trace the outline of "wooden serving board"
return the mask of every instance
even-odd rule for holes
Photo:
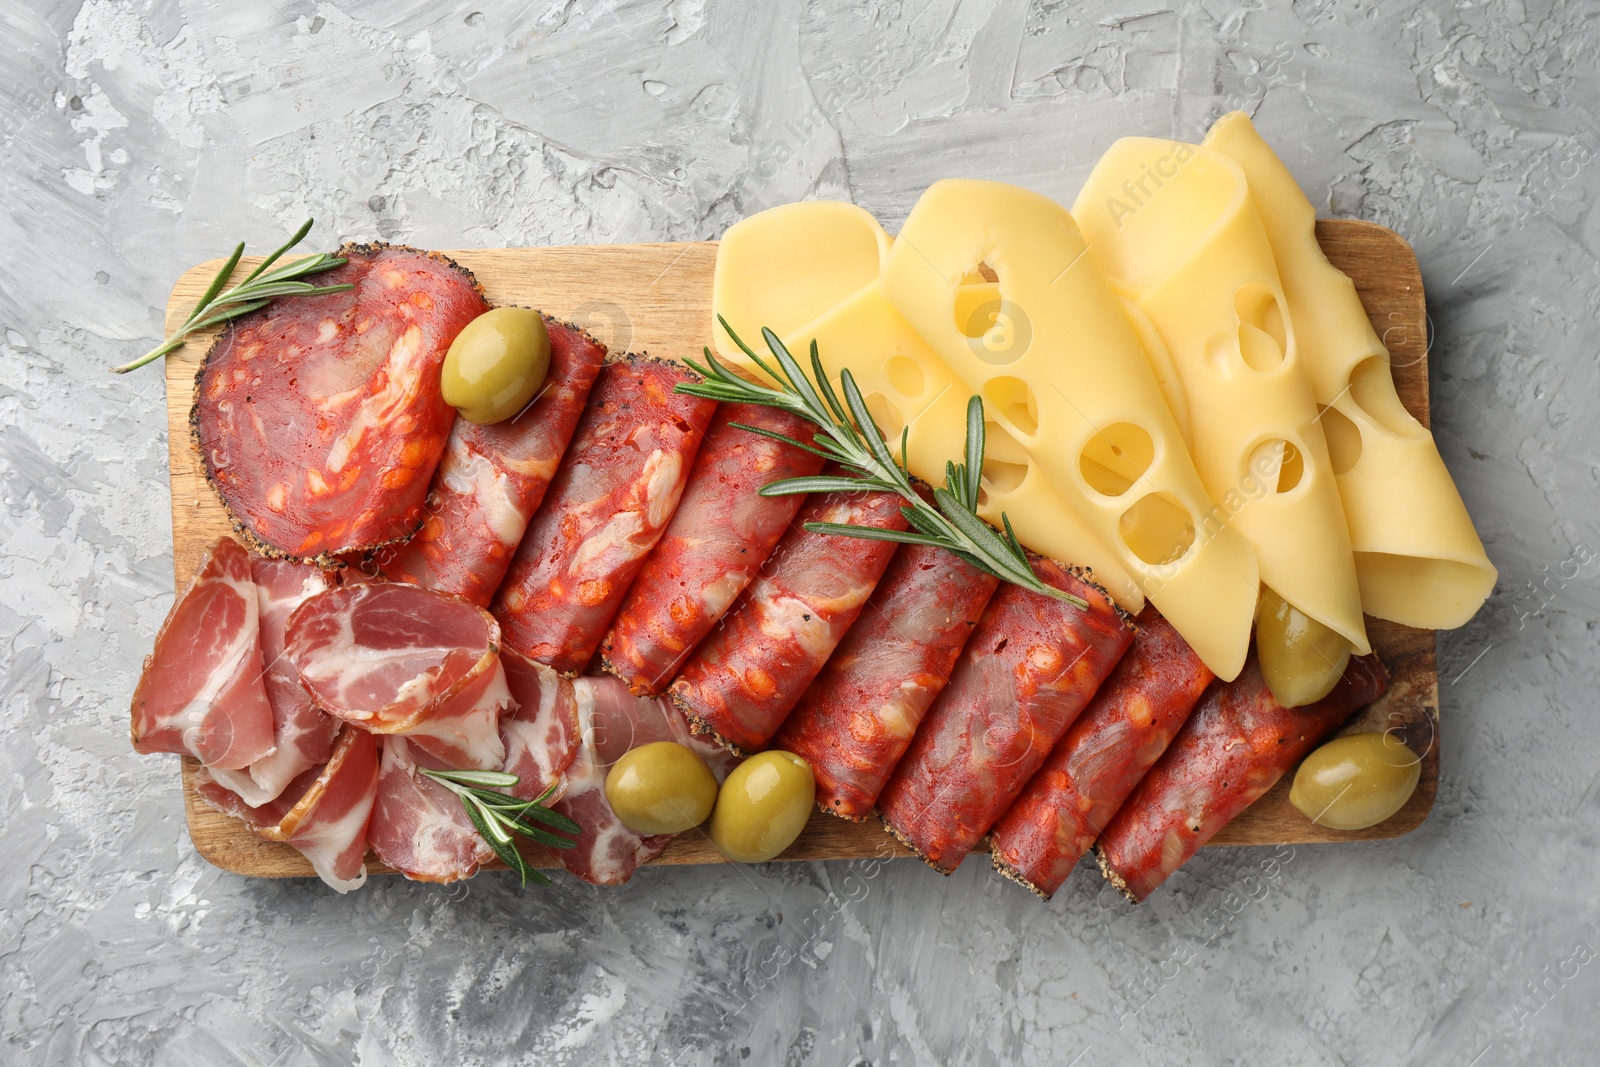
[[[676,358],[697,354],[708,339],[716,243],[697,243],[465,250],[446,253],[476,274],[492,303],[531,306],[587,328],[614,352],[631,351]],[[1439,758],[1435,634],[1368,618],[1369,637],[1394,678],[1388,694],[1356,716],[1345,732],[1404,727],[1406,739],[1425,750],[1421,782],[1408,805],[1388,822],[1361,832],[1336,832],[1313,825],[1288,803],[1288,778],[1225,828],[1212,844],[1279,844],[1395,837],[1414,829],[1428,816],[1436,794]],[[1317,235],[1330,260],[1353,279],[1372,322],[1392,353],[1396,384],[1405,406],[1425,425],[1430,421],[1423,284],[1415,257],[1404,239],[1378,224],[1327,219],[1317,224]],[[223,506],[207,484],[188,429],[195,374],[210,338],[198,337],[166,360],[176,587],[183,589],[207,546],[230,530]],[[311,876],[310,864],[290,846],[257,840],[240,822],[206,807],[191,786],[196,762],[185,757],[182,774],[188,823],[197,851],[212,864],[235,873],[264,877]],[[782,861],[909,856],[874,820],[854,825],[818,812]],[[167,310],[168,331],[178,327],[221,263],[215,260],[190,269],[173,288]],[[682,834],[656,862],[673,864],[726,862],[702,832]],[[557,866],[552,856],[534,847],[528,856],[543,866]],[[369,870],[388,872],[388,868],[369,860]]]

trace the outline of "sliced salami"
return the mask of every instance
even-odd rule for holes
[[[338,554],[407,540],[422,521],[429,482],[443,451],[455,413],[441,396],[440,368],[452,339],[487,307],[472,275],[441,255],[398,246],[347,246],[339,251],[349,262],[318,278],[318,284],[352,284],[353,290],[277,303],[235,320],[208,352],[198,378],[190,425],[208,477],[226,505],[238,533],[264,554],[332,563]]]
[[[700,644],[668,691],[697,731],[704,733],[737,754],[751,754],[766,745],[862,611],[895,551],[894,543],[803,530],[807,522],[839,523],[901,531],[908,526],[896,493],[827,493],[809,497],[759,577],[751,583],[719,628]]]
[[[415,537],[404,545],[380,550],[373,563],[390,578],[452,593],[487,606],[505,574],[514,553],[555,474],[582,415],[589,393],[606,355],[605,347],[577,328],[545,317],[551,345],[548,379],[533,403],[513,420],[485,426],[457,418],[434,476],[425,521]]]
[[[990,834],[994,868],[1046,899],[1058,890],[1150,767],[1158,760],[1215,677],[1166,619],[1151,605],[1138,618],[1139,630],[1129,651]]]
[[[1387,689],[1389,677],[1375,654],[1352,658],[1343,677],[1323,701],[1287,710],[1271,696],[1253,652],[1240,675],[1231,683],[1213,683],[1160,759],[1132,791],[1095,846],[1103,874],[1132,901],[1143,901],[1227,823],[1263,795],[1330,733]]]
[[[949,874],[1001,816],[1091,698],[1130,645],[1135,630],[1103,590],[1050,560],[1035,558],[1032,569],[1044,582],[1087,600],[1087,610],[1010,584],[1003,585],[991,600],[952,675],[878,799],[879,815],[893,834],[936,869]]]
[[[798,417],[777,409],[741,404],[721,404],[701,446],[681,501],[660,541],[646,558],[602,646],[605,669],[626,681],[634,694],[654,696],[663,693],[684,661],[747,587],[772,552],[803,502],[799,495],[763,497],[758,491],[771,481],[816,474],[823,463],[821,456],[736,427],[737,423],[807,441],[808,424]]]
[[[897,551],[867,606],[776,735],[772,745],[807,758],[816,777],[816,802],[823,811],[854,821],[865,819],[933,701],[947,684],[959,656],[999,582],[942,549],[907,544]]]
[[[272,753],[274,742],[274,717],[263,682],[258,598],[246,549],[226,536],[211,545],[186,589],[175,601],[158,634],[151,654],[147,656],[131,704],[131,737],[135,752],[189,753],[208,766],[238,770]]]
[[[714,410],[714,402],[673,393],[675,385],[696,379],[692,372],[671,362],[634,357],[603,367],[564,462],[520,544],[492,606],[510,646],[530,658],[566,673],[580,672],[592,658],[645,555],[655,546],[680,500],[695,455]]]

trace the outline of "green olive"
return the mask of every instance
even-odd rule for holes
[[[727,858],[740,862],[764,862],[781,854],[798,836],[810,818],[815,800],[815,779],[809,762],[790,752],[772,750],[755,755],[737,766],[728,776],[719,793],[709,829],[712,841]]]
[[[609,805],[622,823],[639,834],[650,835],[678,833],[699,825],[711,812],[718,796],[717,782],[703,759],[691,749],[673,742],[657,742],[640,746],[629,751],[612,766],[606,777],[605,792]]]
[[[533,399],[547,377],[550,363],[550,340],[543,317],[536,311],[513,306],[492,309],[469,322],[452,342],[441,371],[442,397],[468,421],[481,424],[496,423],[516,416]]]
[[[1262,585],[1256,630],[1256,641],[1260,667],[1264,680],[1279,704],[1285,707],[1298,707],[1313,703],[1325,697],[1344,674],[1352,652],[1351,644],[1339,634],[1285,601],[1274,590]]]
[[[1399,811],[1411,797],[1420,779],[1421,759],[1392,734],[1372,732],[1352,734],[1334,739],[1312,752],[1299,766],[1290,791],[1290,802],[1314,823],[1337,830],[1359,830],[1381,823]]]

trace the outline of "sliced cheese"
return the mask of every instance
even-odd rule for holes
[[[1454,628],[1468,621],[1492,591],[1497,576],[1430,433],[1404,410],[1395,391],[1388,353],[1373,329],[1350,279],[1329,263],[1316,242],[1314,209],[1291,175],[1241,111],[1220,118],[1206,137],[1205,146],[1236,161],[1246,174],[1278,266],[1288,310],[1317,403],[1328,410],[1323,417],[1351,539],[1363,607],[1374,616],[1421,628]]]
[[[1325,440],[1270,245],[1239,165],[1219,152],[1147,137],[1117,140],[1096,165],[1072,209],[1102,273],[1147,316],[1165,343],[1188,405],[1193,458],[1221,521],[1232,523],[1256,548],[1262,581],[1291,604],[1348,640],[1359,654],[1369,651],[1348,531]]]
[[[1087,255],[1087,247],[1067,210],[1043,196],[1002,183],[947,179],[930,187],[916,205],[888,255],[881,281],[885,296],[964,384],[983,397],[987,413],[1031,458],[1037,469],[1123,566],[1214,672],[1228,680],[1237,675],[1245,659],[1259,583],[1254,549],[1232,525],[1206,521],[1213,508],[1146,354],[1120,302]],[[959,313],[963,285],[986,265],[997,275],[1000,304],[995,326],[981,333]]]

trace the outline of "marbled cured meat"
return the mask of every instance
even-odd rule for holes
[[[440,368],[455,334],[488,308],[471,274],[442,256],[401,247],[347,246],[339,251],[349,262],[317,278],[318,284],[354,284],[353,290],[277,303],[236,320],[211,348],[200,371],[190,424],[208,476],[226,505],[237,531],[263,554],[331,562],[336,554],[407,540],[422,521],[429,482],[443,451],[455,413],[441,395]]]
[[[499,769],[506,757],[498,720],[512,702],[499,652],[499,626],[487,611],[461,598],[401,583],[371,582],[337,587],[310,597],[291,614],[287,627],[286,654],[312,698],[328,713],[374,733],[402,734],[453,768]]]
[[[1329,695],[1312,705],[1286,710],[1271,696],[1253,652],[1240,675],[1231,683],[1213,683],[1156,765],[1145,775],[1111,821],[1096,846],[1102,871],[1131,901],[1143,901],[1226,824],[1266,792],[1305,755],[1360,708],[1387,690],[1388,676],[1375,654],[1351,659],[1344,675]]]
[[[582,670],[593,656],[645,555],[655,546],[680,500],[693,460],[716,405],[712,401],[673,393],[675,385],[696,379],[691,371],[669,362],[634,357],[604,366],[561,468],[520,544],[492,606],[510,646],[530,658],[571,674]]]
[[[948,682],[957,660],[999,582],[941,548],[908,544],[898,550],[868,604],[777,734],[772,745],[807,758],[814,772],[820,809],[857,822],[867,816],[931,704]]]
[[[513,420],[485,426],[457,418],[433,480],[424,524],[407,544],[380,550],[373,564],[390,578],[453,593],[487,607],[531,519],[541,503],[573,435],[607,350],[581,330],[546,317],[551,359],[546,383],[533,403]]]
[[[412,880],[447,883],[471,877],[494,853],[475,829],[458,795],[420,772],[422,768],[445,769],[449,763],[432,758],[415,747],[407,736],[391,735],[381,738],[382,756],[368,841],[379,859]]]
[[[364,865],[370,819],[378,787],[377,743],[372,735],[356,727],[345,726],[324,765],[303,772],[277,797],[262,806],[249,806],[234,792],[214,780],[206,767],[199,770],[193,782],[202,799],[222,812],[242,819],[255,835],[266,840],[290,844],[306,856],[322,880],[342,893],[361,887],[367,874]]]
[[[259,632],[259,605],[248,554],[238,542],[224,536],[207,551],[187,588],[175,601],[146,660],[131,703],[131,735],[136,752],[190,753],[206,765],[229,769],[241,769],[268,755],[274,748],[273,713],[263,682]]]
[[[212,767],[212,778],[238,793],[246,803],[257,807],[274,799],[300,774],[329,760],[340,723],[316,707],[284,652],[287,620],[296,607],[311,596],[332,586],[331,573],[313,565],[286,560],[252,557],[251,572],[259,603],[259,645],[264,668],[263,683],[273,713],[274,750],[239,771]]]
[[[1129,651],[990,834],[992,862],[998,871],[1048,899],[1065,881],[1082,855],[1087,852],[1149,768],[1159,759],[1215,676],[1154,606],[1147,606],[1138,618],[1139,630]]]
[[[823,462],[819,455],[734,426],[735,422],[808,441],[808,425],[797,416],[773,408],[729,403],[720,406],[699,452],[682,499],[665,532],[641,568],[601,648],[605,670],[625,680],[634,694],[656,696],[664,691],[690,653],[711,630],[755,576],[789,526],[803,499],[800,495],[760,496],[761,487],[775,480],[817,474]]]
[[[877,801],[879,814],[892,833],[938,871],[952,871],[1004,812],[1089,701],[1132,642],[1135,631],[1104,591],[1051,561],[1037,557],[1032,569],[1044,582],[1087,600],[1087,609],[1007,583],[994,594],[948,684],[934,704]]]
[[[539,798],[552,784],[559,788],[565,782],[564,773],[581,750],[581,735],[573,683],[549,667],[529,660],[507,647],[500,654],[515,707],[500,718],[500,730],[506,753],[502,770],[517,775],[520,781],[509,791],[525,801]]]
[[[767,744],[859,615],[895,551],[894,543],[803,530],[805,522],[840,523],[899,531],[907,527],[900,496],[892,493],[854,492],[810,496],[759,577],[751,583],[717,630],[702,642],[669,689],[670,696],[697,729],[738,754],[751,754]]]

